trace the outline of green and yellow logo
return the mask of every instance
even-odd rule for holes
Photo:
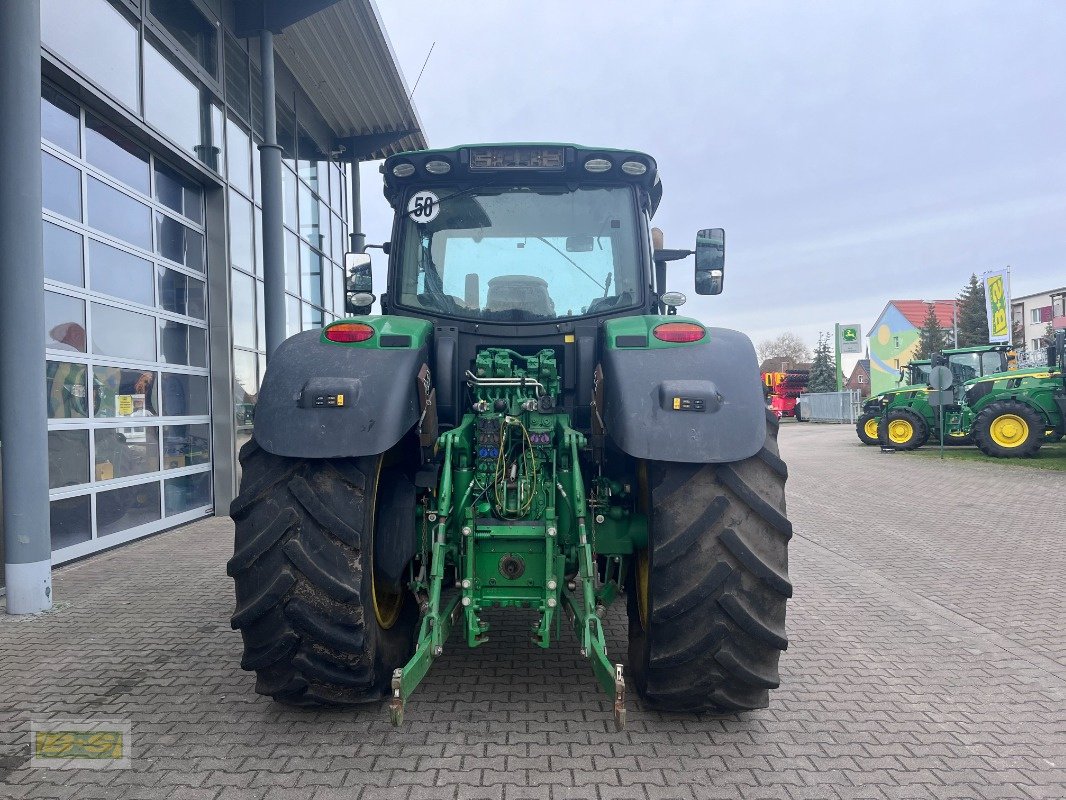
[[[127,768],[130,762],[130,725],[126,722],[96,721],[66,721],[35,722],[31,723],[31,766],[46,768]]]
[[[990,338],[1006,337],[1010,334],[1003,275],[999,274],[986,277],[986,290],[990,308]]]
[[[841,329],[842,342],[854,342],[858,340],[858,330],[854,327],[845,327]]]

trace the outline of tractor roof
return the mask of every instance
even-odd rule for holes
[[[526,182],[547,184],[579,180],[583,183],[625,184],[630,183],[642,187],[648,194],[653,215],[662,193],[655,160],[648,154],[634,150],[586,146],[569,143],[518,142],[469,144],[446,148],[403,152],[387,158],[381,168],[384,178],[384,194],[394,209],[407,185],[432,183],[465,184],[486,181],[491,183],[496,176],[511,175]]]
[[[969,347],[944,349],[943,353],[948,354],[961,354],[972,353],[995,352],[1001,352],[1010,350],[1013,346],[1006,344],[998,344],[996,345],[973,346]]]

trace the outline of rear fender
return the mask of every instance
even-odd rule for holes
[[[270,357],[255,411],[254,436],[261,447],[275,455],[297,458],[337,458],[367,456],[386,452],[420,421],[419,372],[428,361],[430,324],[421,320],[391,317],[364,317],[353,320],[370,324],[376,331],[370,340],[356,344],[337,344],[324,339],[322,330],[305,331],[284,341]]]
[[[756,454],[763,447],[766,435],[766,405],[755,351],[750,339],[739,331],[710,327],[700,342],[664,346],[654,341],[650,331],[661,322],[690,322],[684,318],[647,316],[612,320],[605,324],[604,373],[604,421],[608,438],[624,452],[636,458],[689,463],[722,463],[743,460]]]

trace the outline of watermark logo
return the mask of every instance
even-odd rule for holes
[[[131,724],[127,721],[89,719],[91,720],[60,720],[32,721],[30,729],[30,767],[54,769],[129,769],[131,757]]]

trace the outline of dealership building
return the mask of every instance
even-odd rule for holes
[[[9,611],[34,611],[51,603],[50,567],[208,515],[226,513],[239,479],[236,452],[250,434],[257,394],[269,353],[285,336],[329,322],[344,312],[344,252],[360,244],[358,162],[425,146],[420,121],[372,0],[20,0],[0,5],[0,275],[0,454],[3,460],[4,555]]]

